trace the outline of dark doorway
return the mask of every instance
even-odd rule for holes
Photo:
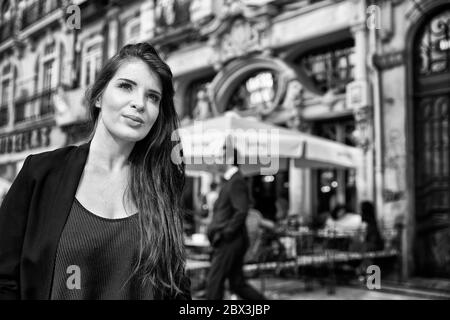
[[[450,6],[435,11],[419,30],[413,44],[414,87],[412,91],[414,95],[413,116],[415,199],[415,216],[416,232],[414,240],[415,269],[417,275],[435,277],[450,277],[450,207],[449,202],[450,194],[449,179],[449,132],[448,125],[449,121],[450,83]]]

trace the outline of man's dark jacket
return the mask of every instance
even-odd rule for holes
[[[217,199],[214,205],[214,214],[211,222],[208,228],[208,237],[213,246],[217,246],[223,241],[228,242],[238,236],[246,236],[246,219],[249,208],[249,199],[247,185],[240,171],[237,171],[230,179],[224,183]]]
[[[27,157],[22,168],[4,199],[0,209],[0,300],[9,299],[46,299],[50,298],[57,246],[73,202],[89,151],[90,142],[79,146],[71,146]],[[190,299],[189,280],[186,276],[181,284],[183,293],[176,296],[161,292],[155,294],[156,299]]]

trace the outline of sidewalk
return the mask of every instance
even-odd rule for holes
[[[412,295],[400,293],[392,293],[384,291],[383,288],[380,290],[369,290],[363,286],[344,286],[340,285],[336,286],[334,294],[329,294],[326,287],[318,283],[313,283],[312,289],[307,289],[304,282],[300,280],[276,278],[265,278],[265,288],[264,292],[267,297],[272,300],[429,300],[425,296],[421,297],[417,295]],[[253,279],[249,281],[253,286],[259,290],[261,290],[261,281],[258,279]]]

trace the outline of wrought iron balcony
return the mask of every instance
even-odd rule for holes
[[[63,0],[38,0],[26,8],[24,9],[22,17],[22,30],[34,23],[61,7],[63,4]]]
[[[15,115],[14,122],[16,123],[25,122],[29,121],[36,120],[43,118],[54,113],[53,97],[56,91],[55,89],[48,89],[37,94],[29,98],[21,99],[15,103]]]
[[[8,21],[3,23],[0,25],[0,42],[2,42],[6,40],[11,37],[12,37],[13,33],[13,23],[12,21]]]

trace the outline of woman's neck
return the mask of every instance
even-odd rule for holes
[[[91,142],[88,160],[88,164],[96,166],[108,171],[120,171],[128,166],[128,158],[136,142],[123,141],[112,136],[100,122],[99,122]]]

